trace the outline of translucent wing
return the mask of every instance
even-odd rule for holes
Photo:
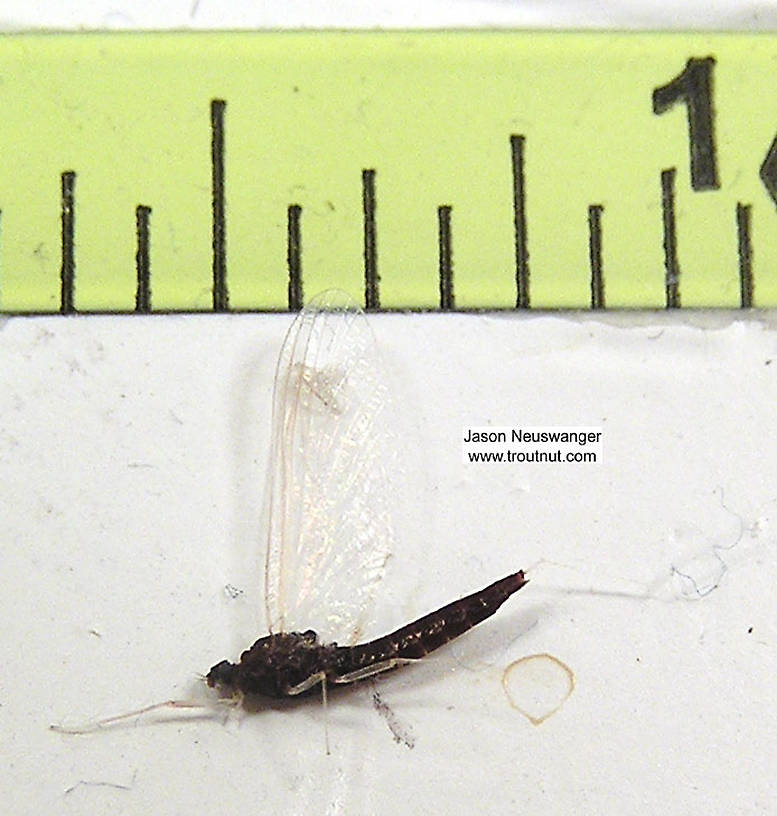
[[[324,642],[355,643],[368,619],[373,596],[390,550],[391,533],[385,470],[391,454],[387,413],[387,391],[374,340],[364,315],[346,294],[332,290],[319,295],[298,315],[287,336],[278,361],[274,390],[268,539],[265,575],[265,594],[268,625],[270,632],[316,630]]]

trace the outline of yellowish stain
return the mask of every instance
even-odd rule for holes
[[[540,725],[558,711],[571,695],[575,687],[575,677],[571,669],[559,659],[547,653],[524,656],[510,664],[503,673],[502,684],[510,705],[522,714],[534,725]]]

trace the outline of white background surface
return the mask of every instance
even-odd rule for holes
[[[355,0],[290,0],[283,2],[268,0],[174,0],[164,3],[147,0],[138,1],[74,0],[66,4],[55,0],[45,0],[31,4],[13,0],[6,0],[0,9],[0,19],[6,28],[141,28],[364,27],[398,27],[403,28],[461,26],[474,27],[507,26],[547,28],[730,29],[762,29],[777,25],[777,4],[772,0],[745,2],[734,0],[689,0],[673,3],[651,0],[430,0],[422,3],[406,0],[366,3]]]
[[[13,319],[0,324],[0,567],[4,579],[0,602],[0,795],[8,813],[370,813],[467,811],[541,813],[772,813],[777,806],[774,683],[777,663],[774,405],[777,401],[777,338],[767,318],[662,314],[635,316],[376,316],[371,319],[398,400],[398,426],[406,430],[405,484],[395,503],[400,531],[379,614],[398,625],[519,567],[532,567],[532,581],[491,620],[424,664],[382,678],[378,689],[414,748],[395,742],[366,685],[331,699],[328,716],[332,755],[324,755],[323,711],[315,702],[259,712],[225,725],[215,718],[134,726],[82,737],[52,735],[47,724],[103,716],[189,692],[213,662],[236,655],[255,638],[262,598],[256,559],[262,540],[260,515],[274,362],[290,318],[261,316]],[[201,0],[192,24],[397,24],[666,25],[669,14],[659,5],[428,3],[422,16],[388,3],[367,17],[353,4],[256,4],[243,12]],[[597,466],[463,466],[459,437],[463,424],[602,425],[605,461]],[[536,727],[510,706],[500,683],[506,666],[523,656],[544,651],[562,659],[576,675],[576,689],[560,711]],[[192,6],[168,4],[170,17],[157,18],[150,5],[71,4],[68,16],[54,3],[38,5],[42,25],[188,25]],[[773,7],[704,3],[672,10],[675,23],[722,28],[773,20]],[[21,4],[4,4],[6,24],[33,23]],[[232,600],[225,584],[245,590]]]
[[[491,801],[494,811],[601,813],[770,812],[777,800],[772,765],[775,748],[775,471],[773,409],[777,394],[777,337],[758,321],[717,320],[704,329],[660,315],[610,324],[564,317],[392,316],[371,320],[394,377],[403,417],[420,443],[406,458],[407,481],[395,507],[401,529],[379,613],[397,625],[522,566],[532,567],[533,581],[488,622],[428,662],[381,679],[379,689],[416,747],[395,743],[366,686],[334,697],[328,710],[332,756],[324,756],[323,713],[314,700],[289,711],[263,711],[226,726],[214,720],[133,727],[76,738],[47,732],[51,721],[75,722],[190,693],[195,673],[238,653],[258,635],[253,613],[261,606],[260,578],[253,561],[262,540],[259,519],[273,362],[289,317],[14,319],[2,330],[0,472],[3,495],[3,670],[0,688],[5,784],[14,812],[218,812],[229,811],[393,813],[399,787],[415,811]],[[463,466],[459,439],[464,423],[602,424],[605,462],[594,466]],[[559,712],[537,728],[510,707],[501,685],[502,672],[515,659],[542,651],[562,659],[576,675],[576,690]],[[228,582],[246,591],[234,601],[223,589]]]

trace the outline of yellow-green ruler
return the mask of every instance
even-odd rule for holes
[[[372,309],[749,307],[777,305],[777,36],[744,34],[467,32],[328,32],[69,34],[7,35],[0,38],[0,310],[7,313],[273,310],[296,308],[309,296],[333,285],[347,290]]]

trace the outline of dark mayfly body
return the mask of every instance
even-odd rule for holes
[[[389,634],[369,642],[352,646],[339,646],[335,643],[321,644],[315,631],[270,634],[258,640],[242,654],[238,664],[223,661],[212,667],[206,679],[209,686],[250,696],[256,694],[277,697],[292,696],[304,693],[318,685],[351,683],[421,658],[494,614],[507,598],[527,583],[522,570],[500,580],[483,589],[443,607]]]

